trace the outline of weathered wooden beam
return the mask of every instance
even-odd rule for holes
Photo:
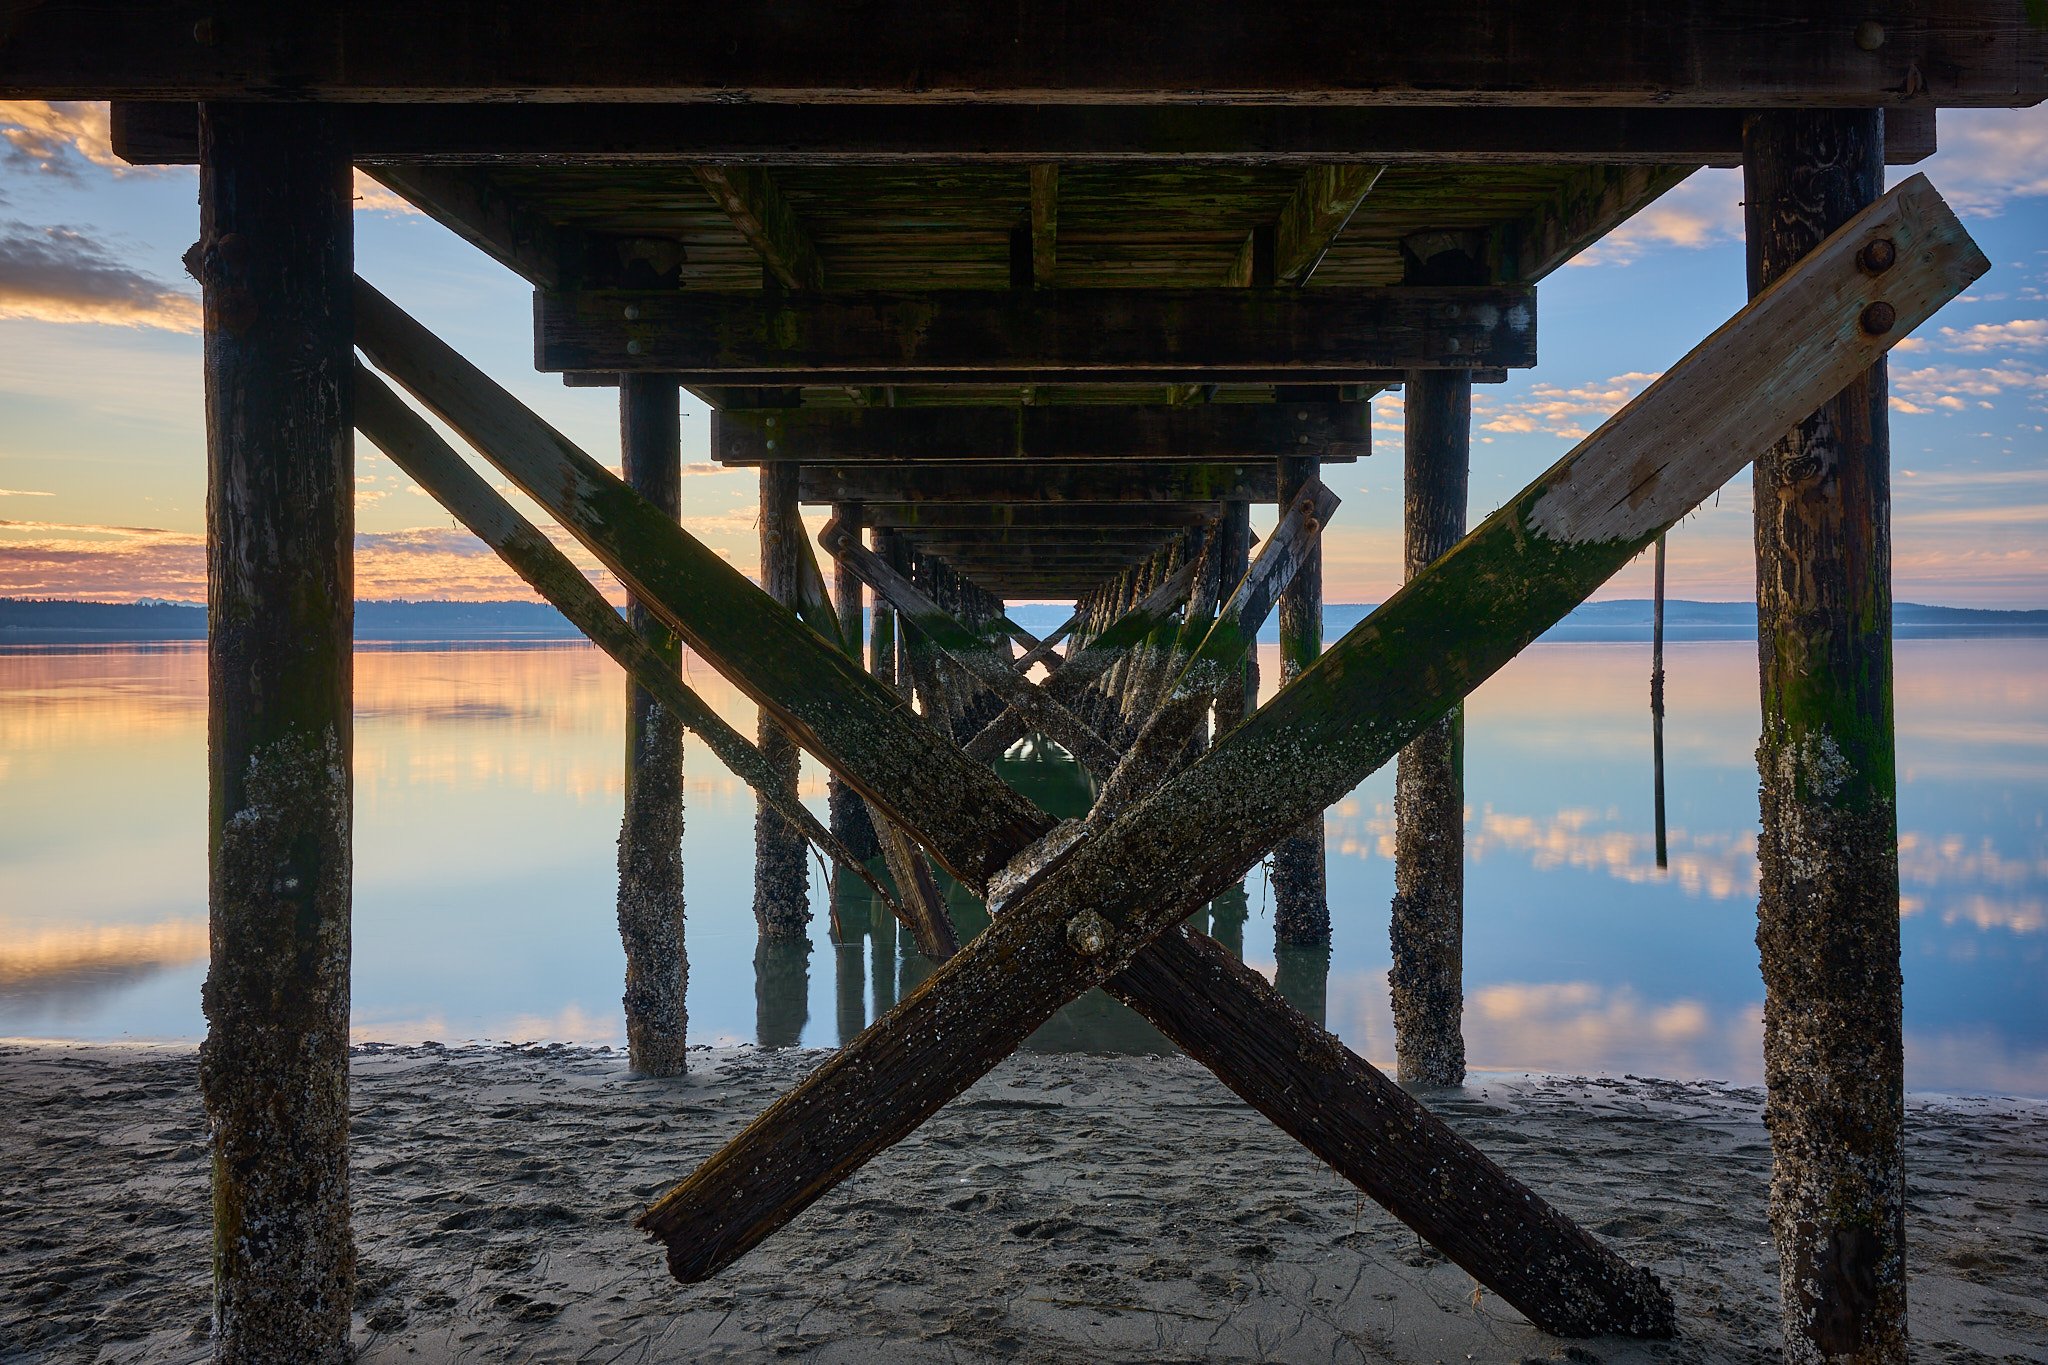
[[[1056,286],[1059,191],[1059,165],[1055,162],[1033,164],[1029,170],[1029,215],[1034,288],[1048,289]]]
[[[630,675],[627,680],[621,829],[618,841],[618,921],[626,965],[623,1004],[630,1066],[642,1075],[675,1076],[685,1073],[687,1058],[686,988],[688,971],[684,937],[684,727],[682,718]],[[656,375],[627,375],[619,393],[623,479],[668,516],[681,516],[680,389],[670,377]],[[633,630],[659,658],[666,672],[681,671],[682,639],[629,594],[626,616]],[[356,383],[360,392],[371,382],[359,366]],[[377,387],[393,404],[399,401],[378,383]]]
[[[828,776],[828,808],[834,830],[863,860],[881,853],[874,825],[863,799],[835,773]],[[836,613],[840,646],[857,664],[861,663],[866,625],[865,591],[860,580],[842,561],[834,560],[833,603]],[[863,524],[863,511],[858,504],[842,504],[834,509],[834,518],[857,529]]]
[[[1781,1329],[1786,1359],[1901,1365],[1908,1359],[1904,1063],[1895,737],[1891,657],[1890,458],[1886,372],[1880,357],[1773,441],[1754,463],[1754,512],[1761,695],[1758,945],[1765,988],[1763,1052],[1774,1165],[1768,1212],[1781,1267]],[[1746,135],[1745,193],[1749,284],[1765,298],[1797,277],[1802,262],[1831,252],[1841,224],[1854,221],[1883,188],[1884,115],[1874,112],[1814,111],[1752,119]],[[1914,244],[1901,240],[1864,252],[1864,270],[1897,270]]]
[[[805,503],[857,501],[867,504],[1178,504],[1225,501],[1273,502],[1277,478],[1270,464],[1185,464],[1092,462],[1076,464],[960,465],[923,465],[894,469],[868,464],[845,466],[803,465],[799,467],[800,496]]]
[[[456,430],[515,484],[532,496],[685,638],[691,649],[777,718],[813,753],[857,751],[865,755],[860,771],[841,771],[867,797],[899,821],[908,805],[925,845],[965,884],[985,885],[992,829],[1027,841],[1040,831],[1042,817],[1023,797],[990,789],[977,799],[975,810],[946,814],[967,781],[987,770],[963,759],[950,766],[929,754],[929,732],[904,703],[710,550],[625,487],[623,483],[370,286],[356,281],[356,345],[382,370]],[[843,695],[867,696],[871,707],[851,735]]]
[[[762,466],[758,518],[761,587],[767,594],[836,644],[837,623],[814,561],[807,558],[808,536],[800,515],[795,478],[789,466]],[[798,828],[781,815],[778,802],[762,802],[756,807],[753,912],[762,940],[807,941],[811,915],[807,850]],[[800,768],[799,743],[768,705],[758,711],[758,746],[778,776],[778,791],[787,801],[797,798]]]
[[[1859,215],[1374,613],[1204,757],[1073,850],[916,993],[822,1065],[643,1215],[639,1224],[668,1244],[671,1273],[689,1282],[717,1272],[979,1079],[1067,1001],[1115,976],[1195,909],[1244,875],[1275,838],[1336,801],[1723,484],[1752,457],[1990,267],[1924,177],[1914,176]],[[1593,1248],[1566,1222],[1507,1268],[1516,1288],[1497,1291],[1548,1331],[1670,1333],[1672,1305],[1652,1278],[1612,1259],[1577,1260]],[[1463,1230],[1496,1225],[1514,1206],[1497,1202],[1491,1183]],[[1893,264],[1872,273],[1858,266],[1881,240]],[[1505,1230],[1484,1241],[1495,1252],[1510,1238]]]
[[[193,258],[202,287],[207,426],[209,965],[202,1001],[208,1028],[198,1070],[212,1160],[213,1358],[232,1365],[285,1359],[335,1365],[348,1360],[356,1265],[349,1223],[349,1070],[352,800],[352,492],[350,283],[352,238],[347,148],[330,113],[318,105],[265,109],[209,105],[201,122],[200,241]]]
[[[371,176],[446,228],[537,287],[551,289],[569,287],[580,278],[576,264],[587,251],[576,230],[558,224],[521,197],[505,190],[486,169],[473,167],[388,166],[371,169]]]
[[[670,715],[696,735],[717,759],[842,867],[861,877],[901,917],[904,913],[881,884],[794,795],[783,790],[778,772],[760,750],[723,720],[712,706],[682,680],[670,660],[619,614],[590,581],[546,535],[523,517],[372,371],[358,361],[354,379],[355,427],[613,660]]]
[[[1025,678],[980,635],[957,622],[911,582],[859,542],[855,533],[834,519],[819,534],[824,548],[863,580],[952,662],[1022,715],[1032,727],[1066,748],[1089,770],[1105,774],[1116,762],[1116,753],[1081,720],[1038,685]]]
[[[1187,406],[1143,405],[761,409],[712,412],[710,447],[713,458],[722,464],[751,465],[782,459],[825,464],[944,462],[963,463],[1118,461],[1184,461],[1198,463],[1264,460],[1278,450],[1314,451],[1325,461],[1346,462],[1370,456],[1369,403],[1315,401]]]
[[[869,504],[865,510],[871,525],[912,534],[922,531],[1030,529],[1034,528],[1165,529],[1198,525],[1216,517],[1230,504],[1219,502],[1162,503],[1001,503],[995,504],[928,502]]]
[[[339,110],[358,165],[485,164],[540,160],[550,164],[648,166],[951,163],[1040,164],[1172,160],[1181,164],[1467,164],[1566,163],[1739,166],[1742,108],[1380,107],[961,105],[936,118],[926,105],[657,104],[622,110],[616,103],[501,103],[356,105]],[[116,100],[112,110],[113,150],[138,166],[197,163],[196,104]],[[1902,104],[1887,110],[1887,162],[1911,165],[1935,150],[1935,109]]]
[[[697,177],[739,231],[761,256],[765,268],[791,290],[815,292],[825,288],[825,273],[810,235],[768,171],[737,165],[699,165],[693,168]]]
[[[1194,25],[1172,0],[1077,8],[1051,0],[1023,0],[993,13],[984,4],[888,0],[851,9],[817,0],[762,10],[626,0],[607,7],[602,25],[575,10],[456,0],[427,9],[397,0],[308,0],[287,10],[253,0],[220,0],[203,12],[139,0],[43,0],[16,6],[0,35],[0,97],[387,101],[560,100],[946,103],[974,102],[1488,104],[1756,107],[2027,104],[2048,94],[2048,36],[2018,0],[1951,0],[1936,12],[1911,0],[1742,0],[1738,3],[1601,0],[1507,12],[1486,0],[1447,0],[1391,29],[1338,0],[1217,0]]]
[[[1535,296],[1526,286],[1464,289],[1353,287],[1281,292],[1223,289],[1083,289],[1034,292],[999,291],[865,292],[825,295],[614,290],[544,291],[536,300],[536,365],[544,371],[664,371],[690,382],[787,385],[931,382],[1053,382],[1084,377],[1134,381],[1259,376],[1292,382],[1340,381],[1377,369],[1526,367],[1536,362]]]
[[[1063,660],[1057,652],[1057,646],[1075,632],[1080,623],[1080,612],[1070,615],[1058,626],[1035,644],[1027,647],[1026,652],[1014,663],[1018,672],[1025,673],[1041,662],[1046,663],[1050,671],[1057,671]]]
[[[1171,536],[1187,529],[1182,527],[1071,527],[1048,526],[1024,528],[933,528],[907,529],[902,533],[912,544],[942,553],[955,549],[984,552],[1097,549],[1111,551],[1143,550],[1147,554]]]

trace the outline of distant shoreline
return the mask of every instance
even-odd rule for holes
[[[582,640],[582,635],[550,606],[532,602],[362,601],[356,605],[356,640],[359,645],[534,645]],[[193,604],[164,602],[100,603],[0,597],[0,645],[134,644],[205,640],[205,608]],[[2048,610],[2001,610],[1898,603],[1894,612],[1894,633],[1900,638],[2048,637]],[[1645,598],[1586,603],[1541,638],[1555,642],[1647,642],[1650,637],[1650,603]],[[1751,603],[1672,600],[1666,603],[1666,638],[1673,643],[1754,640],[1755,614]],[[1325,638],[1336,639],[1372,610],[1372,604],[1331,604],[1324,607]],[[1026,603],[1011,610],[1012,618],[1027,630],[1048,631],[1066,618],[1064,608]],[[1277,640],[1276,624],[1270,618],[1260,638],[1268,644]]]

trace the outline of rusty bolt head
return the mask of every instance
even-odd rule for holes
[[[1854,40],[1857,47],[1866,52],[1874,52],[1881,48],[1886,40],[1886,31],[1882,24],[1874,20],[1864,20],[1857,25],[1854,35]]]
[[[1873,336],[1882,335],[1890,331],[1897,322],[1896,309],[1889,302],[1879,301],[1870,304],[1861,312],[1860,325],[1865,332]]]
[[[627,304],[623,311],[624,318],[629,321],[636,321],[640,318],[641,312],[637,304]]]
[[[1863,269],[1872,274],[1883,273],[1896,263],[1897,253],[1895,244],[1890,238],[1877,238],[1867,243],[1858,255],[1858,260]]]
[[[210,17],[203,17],[195,22],[192,31],[193,40],[199,45],[212,47],[217,44],[219,35],[217,21]]]
[[[1070,921],[1067,927],[1067,942],[1076,953],[1086,957],[1096,957],[1108,949],[1113,929],[1100,914],[1092,910],[1084,910]]]
[[[626,350],[629,355],[638,355],[642,353],[644,347],[639,340],[635,339],[627,341]]]

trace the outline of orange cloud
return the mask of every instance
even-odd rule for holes
[[[102,102],[54,102],[31,100],[0,100],[0,161],[43,174],[74,175],[80,161],[120,174],[132,169],[111,150],[108,105]]]
[[[1599,382],[1572,387],[1538,383],[1523,398],[1504,403],[1484,398],[1474,399],[1475,418],[1483,430],[1506,433],[1543,433],[1570,440],[1582,439],[1660,375],[1653,372],[1630,372]]]
[[[0,221],[0,318],[20,318],[61,323],[96,323],[187,332],[199,330],[200,299],[126,265],[101,243],[71,228]]]

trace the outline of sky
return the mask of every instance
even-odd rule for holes
[[[197,233],[196,172],[189,168],[130,168],[110,153],[105,105],[0,100],[0,596],[203,601],[205,468],[197,289],[179,263]],[[1901,601],[2048,609],[2048,104],[2029,110],[1943,111],[1936,155],[1918,166],[1953,205],[1994,264],[1991,273],[1893,351],[1894,593]],[[1745,299],[1739,172],[1701,171],[1539,287],[1540,366],[1475,392],[1471,519],[1476,525],[1739,308]],[[530,292],[523,282],[372,183],[358,179],[357,270],[601,461],[618,465],[617,413],[611,390],[571,390],[532,369]],[[366,442],[357,442],[357,594],[364,598],[525,598],[525,587]],[[1397,393],[1373,402],[1374,458],[1325,471],[1344,504],[1324,535],[1326,599],[1337,603],[1381,601],[1400,581],[1401,404]],[[1669,591],[1674,598],[1738,601],[1754,593],[1747,471],[1669,536]],[[684,400],[684,525],[747,573],[756,570],[755,474],[708,464],[708,413]],[[1639,561],[1606,585],[1602,597],[1647,596],[1648,567]]]

